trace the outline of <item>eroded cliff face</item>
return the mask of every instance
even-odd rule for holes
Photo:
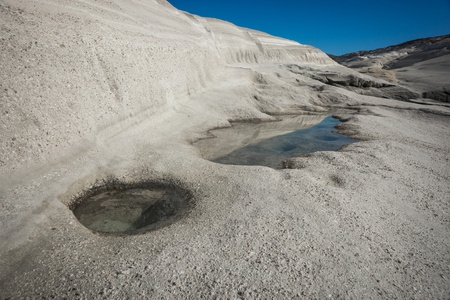
[[[85,1],[53,0],[42,2],[21,0],[17,1],[7,0],[0,7],[1,52],[0,63],[2,69],[0,80],[2,155],[0,165],[13,168],[18,164],[25,164],[31,160],[51,157],[56,153],[67,151],[85,139],[94,139],[98,132],[117,122],[135,122],[166,110],[211,84],[227,65],[238,63],[291,62],[307,62],[317,64],[334,64],[321,50],[258,32],[238,27],[226,22],[194,16],[178,10],[165,1]]]

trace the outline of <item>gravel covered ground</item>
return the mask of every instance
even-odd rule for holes
[[[331,72],[344,81],[355,75],[363,81],[383,82],[340,66],[323,57],[320,50],[306,46],[293,54],[290,42],[279,41],[280,51],[266,50],[266,62],[235,61],[206,42],[199,46],[195,26],[213,21],[185,15],[161,1],[135,7],[127,2],[75,1],[66,7],[64,1],[48,1],[35,11],[32,3],[6,1],[1,7],[0,25],[10,31],[10,47],[47,39],[33,35],[46,26],[45,32],[57,31],[60,41],[75,43],[73,47],[49,48],[48,53],[62,56],[47,57],[44,50],[7,50],[15,59],[0,58],[13,74],[7,83],[0,81],[2,101],[2,140],[0,262],[0,298],[81,298],[85,299],[122,298],[195,298],[422,299],[448,299],[450,295],[450,173],[449,104],[419,98],[412,102],[389,99],[390,91],[380,90],[384,98],[377,97],[376,84],[369,88],[336,86],[312,76]],[[360,141],[333,152],[318,152],[285,161],[286,169],[277,170],[266,167],[221,165],[205,160],[191,143],[208,135],[208,129],[230,126],[230,120],[274,120],[273,113],[321,113],[332,110],[342,122],[336,130]],[[167,227],[136,235],[111,236],[94,233],[80,224],[69,208],[80,195],[112,182],[127,184],[157,182],[179,187],[191,195],[192,204],[184,216]],[[56,69],[62,70],[60,79],[50,86],[30,88],[13,70],[32,58],[37,61],[24,78],[29,78],[42,67],[43,72],[37,83],[50,82]],[[129,32],[139,33],[165,49],[153,52],[163,58],[153,64],[144,62],[139,66],[140,52]],[[252,57],[254,39],[247,38],[247,43],[230,44],[236,52]],[[73,25],[83,19],[88,27],[82,30],[58,29],[63,19]],[[75,63],[96,47],[100,54],[84,67]],[[233,31],[238,27],[217,21],[212,28]],[[105,39],[117,37],[116,44],[103,41],[90,44],[98,32]],[[171,29],[189,32],[163,37],[164,23]],[[188,43],[191,55],[172,45],[181,41]],[[127,65],[136,62],[135,77],[127,77]],[[63,57],[70,57],[73,70],[64,71]],[[115,54],[132,47],[131,54],[120,60]],[[155,14],[151,22],[139,13],[141,9]],[[152,26],[161,30],[161,36],[143,32]],[[42,92],[43,100],[26,102]],[[22,30],[30,33],[21,37],[12,33]],[[66,93],[71,100],[63,101],[57,96]],[[118,23],[110,23],[118,15],[123,16]],[[205,30],[203,40],[212,39]],[[189,57],[200,60],[185,63]],[[70,56],[62,51],[76,51]],[[280,55],[271,61],[274,52]],[[60,83],[70,77],[72,81]]]

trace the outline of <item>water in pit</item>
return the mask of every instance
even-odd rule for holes
[[[156,229],[169,224],[176,220],[186,207],[186,200],[181,194],[174,190],[161,188],[149,189],[140,189],[116,190],[104,192],[83,201],[73,211],[74,214],[83,225],[92,230],[107,233],[131,233]]]
[[[201,140],[195,143],[204,158],[221,164],[242,165],[261,165],[278,169],[282,167],[282,161],[288,158],[318,151],[337,151],[345,144],[353,143],[358,141],[344,135],[333,132],[334,126],[341,122],[331,116],[318,115],[280,116],[281,121],[271,122],[252,123],[248,122],[234,123],[231,128],[217,129],[211,131],[215,138]]]

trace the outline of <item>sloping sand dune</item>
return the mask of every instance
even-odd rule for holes
[[[332,63],[330,59],[318,49],[238,27],[222,21],[197,17],[180,12],[168,4],[149,1],[130,3],[126,1],[48,1],[42,2],[14,1],[1,6],[2,46],[1,94],[3,101],[2,133],[5,150],[1,165],[8,167],[12,165],[23,164],[22,160],[49,158],[83,139],[96,137],[100,128],[104,128],[121,120],[169,109],[182,100],[210,85],[227,64],[242,63],[298,61],[312,63]]]
[[[0,5],[0,154],[0,298],[174,298],[292,298],[445,299],[450,295],[449,150],[449,105],[420,98],[403,87],[353,71],[334,62],[320,50],[218,20],[203,18],[179,11],[164,0],[79,0],[3,0]],[[277,170],[265,167],[221,165],[205,160],[191,142],[208,136],[208,130],[239,120],[275,120],[274,114],[293,113],[321,114],[341,108],[339,131],[362,141],[335,152],[319,152],[285,161],[289,169]],[[192,194],[193,207],[183,218],[167,227],[140,235],[107,236],[94,233],[80,224],[68,207],[80,196],[108,183],[133,184],[150,181],[178,186]]]

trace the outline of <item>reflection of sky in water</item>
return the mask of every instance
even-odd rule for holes
[[[261,165],[276,168],[281,168],[281,162],[285,159],[307,153],[319,151],[335,151],[340,149],[343,145],[352,143],[357,141],[343,135],[331,132],[336,124],[340,124],[340,121],[329,116],[320,123],[307,129],[297,130],[293,132],[264,140],[256,144],[249,145],[238,149],[224,156],[223,156],[212,161],[224,164],[243,165]]]

